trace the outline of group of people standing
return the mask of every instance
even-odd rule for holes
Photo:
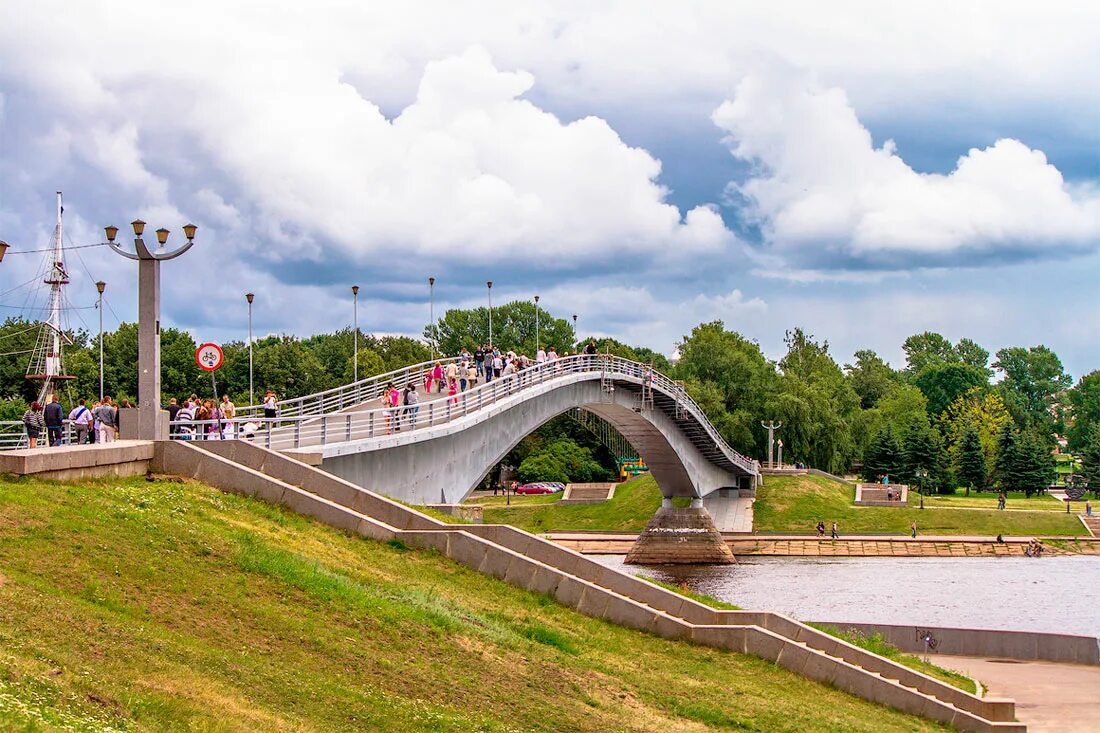
[[[134,406],[127,400],[122,400],[117,407],[109,395],[100,400],[95,400],[89,408],[86,398],[80,398],[68,415],[55,395],[51,394],[46,397],[46,405],[34,400],[24,414],[22,420],[30,448],[36,448],[44,432],[47,446],[54,447],[64,445],[66,440],[65,423],[69,423],[74,431],[69,441],[73,444],[102,443],[114,442],[119,434],[119,408],[127,409]]]
[[[208,440],[227,439],[234,437],[235,429],[236,406],[227,394],[223,394],[220,403],[211,398],[201,399],[193,393],[180,404],[176,398],[171,398],[167,407],[173,434],[177,435],[184,439],[204,439]]]

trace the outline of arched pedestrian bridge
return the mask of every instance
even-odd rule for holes
[[[623,434],[644,458],[665,497],[688,497],[699,499],[721,488],[754,488],[759,475],[758,463],[732,450],[681,386],[645,364],[607,355],[575,355],[531,367],[455,395],[422,395],[419,407],[380,408],[378,399],[363,403],[363,399],[377,395],[386,380],[402,388],[411,380],[422,390],[423,369],[417,367],[287,403],[289,407],[275,421],[246,417],[260,426],[251,439],[271,449],[316,455],[323,469],[366,488],[414,504],[459,503],[521,439],[552,418],[578,406],[603,418]]]

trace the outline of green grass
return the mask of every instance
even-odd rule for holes
[[[568,530],[580,530],[640,532],[661,505],[661,494],[653,478],[647,474],[617,485],[612,500],[597,504],[559,505],[561,494],[511,497],[512,506],[502,506],[503,499],[486,504],[484,512],[484,522],[509,524],[535,533]],[[678,506],[687,506],[688,499],[673,501]]]
[[[1077,536],[1085,534],[1085,529],[1075,516],[1055,511],[1005,511],[964,508],[930,507],[926,496],[926,510],[913,507],[857,507],[853,505],[854,489],[836,481],[813,475],[768,476],[758,493],[754,508],[754,530],[761,532],[785,532],[812,533],[819,519],[829,525],[836,520],[841,534],[876,533],[908,534],[912,522],[916,521],[920,535],[935,535]],[[945,502],[961,501],[961,498],[948,498]]]
[[[517,589],[426,551],[346,535],[275,507],[197,485],[129,479],[86,483],[60,483],[20,480],[0,483],[0,730],[133,731],[687,731],[712,730],[803,731],[921,731],[942,729],[806,680],[759,659],[649,636],[580,615],[542,596]]]
[[[830,625],[812,623],[808,625],[864,649],[973,694],[978,694],[979,691],[973,679],[967,676],[925,661],[918,656],[901,652],[898,648],[890,643],[878,632],[869,636],[854,630],[843,630]]]
[[[997,510],[998,492],[994,491],[977,492],[972,490],[968,497],[964,489],[957,489],[954,494],[929,494],[925,496],[925,507],[966,508],[980,508]],[[1008,492],[1006,496],[1006,510],[1013,511],[1017,510],[1065,512],[1065,504],[1044,492],[1027,498],[1023,492]],[[908,497],[908,505],[919,506],[921,496],[912,490]]]

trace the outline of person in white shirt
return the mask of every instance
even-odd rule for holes
[[[86,406],[86,400],[82,398],[78,401],[78,405],[69,414],[68,419],[75,429],[77,435],[76,444],[83,444],[87,442],[92,427],[93,419],[91,412]]]
[[[557,359],[558,355],[556,352],[555,347],[551,346],[545,356],[546,361],[553,361]]]

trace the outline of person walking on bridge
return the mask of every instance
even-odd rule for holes
[[[42,409],[42,405],[35,400],[26,411],[22,417],[28,439],[28,444],[29,448],[33,449],[37,447],[37,442],[45,425]]]
[[[417,392],[415,383],[411,382],[406,387],[404,392],[403,399],[406,423],[409,429],[415,429],[417,416],[419,409],[419,396]]]

